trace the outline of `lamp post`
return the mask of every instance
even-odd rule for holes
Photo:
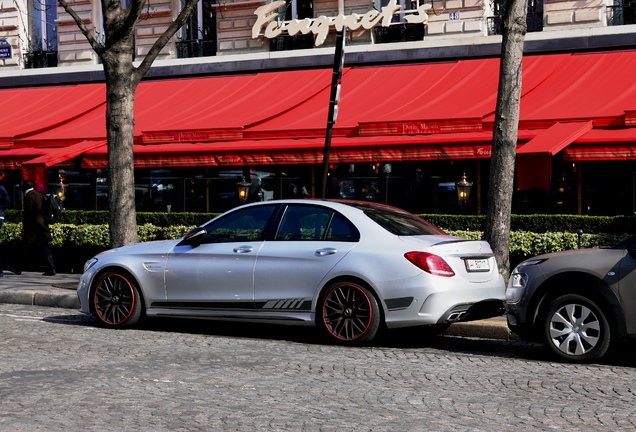
[[[243,176],[241,181],[240,181],[236,183],[239,201],[242,204],[246,203],[249,197],[249,195],[252,183],[246,181],[244,176]]]
[[[467,181],[465,173],[462,176],[461,180],[456,182],[456,188],[458,196],[458,200],[462,211],[462,214],[469,200],[471,190],[473,183]]]
[[[63,205],[63,203],[66,197],[66,184],[64,183],[65,177],[65,171],[63,170],[59,170],[58,175],[60,181],[58,185],[56,187],[56,195],[59,202]]]

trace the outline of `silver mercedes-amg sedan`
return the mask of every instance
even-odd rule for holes
[[[505,283],[499,273],[489,244],[484,241],[472,241],[450,236],[417,216],[393,207],[367,202],[316,200],[282,200],[248,204],[226,212],[177,240],[141,243],[106,251],[88,261],[78,286],[82,313],[95,315],[102,324],[115,328],[132,326],[143,316],[179,317],[280,323],[318,326],[333,343],[362,344],[374,338],[380,329],[419,326],[428,334],[442,332],[452,323],[503,315],[505,302]]]

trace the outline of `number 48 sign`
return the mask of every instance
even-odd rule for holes
[[[449,12],[449,20],[458,20],[460,19],[460,15],[459,11],[455,11],[453,12]]]

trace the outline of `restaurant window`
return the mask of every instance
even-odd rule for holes
[[[414,1],[408,0],[399,0],[398,3],[401,7],[401,12],[394,15],[390,27],[377,27],[373,29],[374,42],[379,44],[384,43],[418,41],[423,40],[425,35],[425,25],[421,24],[407,24],[405,18],[404,10],[413,10],[419,8],[418,0]],[[390,2],[388,0],[375,0],[374,7],[379,11]]]
[[[216,15],[215,1],[205,0],[198,2],[197,7],[188,18],[178,35],[177,48],[178,58],[186,58],[215,56],[217,49],[217,38]],[[183,0],[180,7],[184,6],[185,2]]]
[[[29,27],[30,32],[28,49],[24,54],[24,66],[28,69],[37,68],[56,67],[58,62],[58,51],[57,28],[56,20],[57,18],[57,4],[56,0],[31,0],[30,4]]]
[[[283,51],[301,49],[309,49],[314,47],[314,37],[312,33],[305,35],[299,34],[294,36],[282,35],[270,40],[270,51]],[[293,19],[301,20],[307,18],[314,18],[313,5],[313,0],[286,0],[286,4],[284,8],[279,8],[279,19],[282,21],[289,21]]]
[[[491,35],[501,35],[503,30],[503,18],[505,11],[506,0],[491,0],[490,3],[491,9],[493,16],[487,18],[488,34]],[[543,30],[543,0],[528,0],[528,8],[526,21],[527,25],[527,32],[538,32]]]

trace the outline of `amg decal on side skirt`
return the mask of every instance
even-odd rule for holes
[[[303,306],[304,300],[302,299],[281,299],[279,300],[270,300],[265,303],[262,307],[262,309],[299,309]]]

